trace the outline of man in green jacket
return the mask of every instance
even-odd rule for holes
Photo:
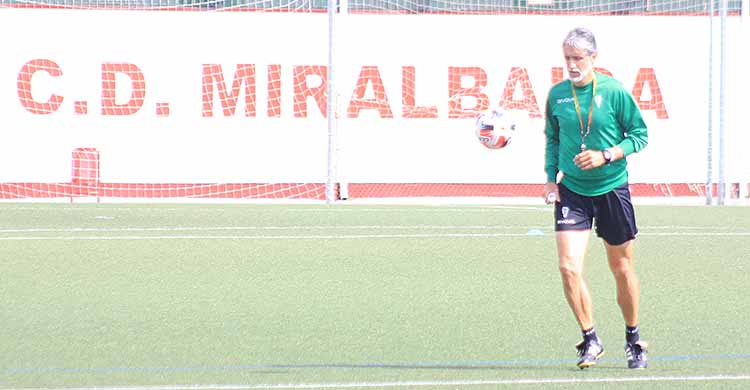
[[[546,141],[544,197],[548,204],[555,203],[555,227],[559,266],[566,299],[582,331],[583,339],[577,346],[579,357],[578,366],[582,369],[594,365],[605,351],[594,325],[591,297],[583,277],[584,260],[592,227],[603,240],[610,268],[616,281],[618,302],[626,325],[626,339],[625,350],[629,368],[647,368],[647,344],[639,338],[638,317],[640,289],[639,281],[634,268],[633,242],[638,231],[628,185],[627,156],[643,149],[648,143],[647,128],[637,104],[631,94],[615,79],[594,71],[597,48],[594,34],[586,28],[576,28],[569,32],[563,42],[563,51],[569,79],[554,85],[550,90],[546,105]]]

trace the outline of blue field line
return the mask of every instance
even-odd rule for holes
[[[170,367],[121,367],[99,368],[8,368],[4,370],[4,374],[10,376],[14,375],[47,374],[57,375],[93,373],[104,374],[129,373],[160,373],[241,371],[246,370],[261,371],[311,369],[407,369],[461,370],[519,367],[535,367],[574,364],[575,359],[547,359],[543,360],[514,360],[480,361],[416,362],[405,362],[383,363],[378,362],[352,363],[318,363],[296,364],[264,364]],[[750,354],[713,354],[709,355],[655,356],[650,358],[651,361],[686,361],[750,359]],[[624,358],[602,358],[602,362],[624,361]]]

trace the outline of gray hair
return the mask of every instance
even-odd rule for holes
[[[579,27],[570,31],[565,38],[563,42],[563,46],[568,46],[587,51],[588,55],[593,55],[597,53],[597,46],[595,37],[592,31],[586,28]]]

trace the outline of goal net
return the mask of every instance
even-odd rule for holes
[[[1,31],[7,39],[6,59],[0,64],[6,125],[0,131],[0,200],[138,200],[345,201],[398,199],[476,201],[541,200],[544,171],[544,114],[548,88],[566,78],[560,46],[563,36],[575,26],[592,28],[599,43],[597,71],[614,76],[633,94],[649,126],[649,147],[629,158],[631,189],[636,197],[703,202],[714,195],[740,201],[748,197],[749,165],[741,161],[739,149],[749,141],[738,117],[744,100],[740,86],[747,85],[748,1],[712,2],[708,1],[414,0],[349,0],[329,1],[177,0],[0,0]],[[492,107],[502,107],[514,113],[518,126],[510,146],[499,150],[484,149],[473,133],[476,113]]]

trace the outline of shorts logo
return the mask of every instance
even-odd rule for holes
[[[558,226],[559,225],[573,225],[577,222],[573,219],[568,219],[568,216],[570,211],[569,207],[564,206],[561,210],[563,218],[563,219],[557,221]]]

